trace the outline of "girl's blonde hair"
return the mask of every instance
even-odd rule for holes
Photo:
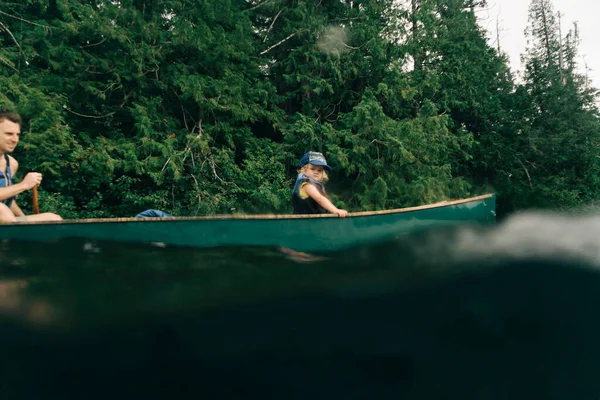
[[[329,179],[326,169],[324,167],[322,175],[321,183],[326,183]],[[306,173],[307,169],[308,171],[308,166],[312,164],[304,164],[306,165],[302,166],[300,170],[298,170],[299,175],[301,173],[307,174]]]

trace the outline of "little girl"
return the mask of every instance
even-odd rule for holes
[[[300,169],[292,194],[292,203],[295,214],[320,214],[330,212],[336,214],[342,218],[347,216],[348,212],[342,209],[338,209],[328,198],[323,184],[329,179],[325,169],[331,171],[331,167],[327,165],[326,160],[322,153],[310,151],[304,154],[300,161]]]

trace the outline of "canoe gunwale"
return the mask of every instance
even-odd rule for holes
[[[333,218],[340,218],[336,215],[332,214],[227,214],[219,214],[208,216],[178,217],[163,217],[141,218],[132,217],[116,218],[69,219],[58,221],[21,221],[9,223],[0,223],[0,228],[13,226],[34,225],[55,225],[78,224],[105,223],[140,222],[152,222],[187,221],[214,220],[257,220],[308,219]],[[444,201],[436,203],[419,206],[377,211],[349,212],[346,218],[363,217],[411,212],[452,206],[489,199],[495,196],[493,193],[468,198],[450,201]]]

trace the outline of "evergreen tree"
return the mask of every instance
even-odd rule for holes
[[[511,183],[515,207],[526,207],[530,205],[541,207],[568,208],[588,203],[596,198],[598,193],[598,140],[600,128],[593,92],[585,86],[582,77],[577,71],[576,50],[577,44],[571,31],[567,36],[564,44],[554,10],[549,0],[532,0],[529,11],[530,25],[527,31],[530,44],[524,57],[525,67],[524,82],[516,93],[520,114],[520,126],[519,137],[515,142],[515,161]]]
[[[17,152],[22,173],[34,168],[46,176],[41,193],[42,207],[69,217],[121,216],[134,214],[145,208],[160,208],[178,215],[232,212],[290,212],[290,192],[300,155],[309,150],[323,151],[334,167],[330,187],[337,203],[354,211],[416,205],[476,193],[494,187],[501,195],[499,206],[508,210],[533,206],[575,206],[596,199],[598,183],[598,117],[594,90],[578,71],[576,27],[563,35],[549,0],[532,0],[530,12],[529,46],[523,85],[514,85],[505,58],[488,45],[475,13],[486,2],[470,0],[348,0],[303,2],[292,0],[182,0],[1,0],[0,5],[0,105],[20,112],[25,117],[23,141]]]
[[[66,124],[76,144],[65,150],[48,139],[44,153],[33,153],[32,140],[24,148],[30,165],[48,165],[62,176],[53,188],[62,192],[65,201],[89,216],[131,214],[148,207],[163,208],[178,214],[228,211],[233,208],[249,211],[282,208],[284,172],[280,150],[266,139],[259,144],[251,129],[253,122],[272,119],[268,102],[273,91],[257,63],[252,24],[244,12],[247,2],[234,0],[218,2],[144,1],[113,1],[81,2],[64,1],[19,5],[16,13],[36,28],[22,32],[22,52],[29,57],[27,72],[8,72],[15,82],[14,89],[4,92],[33,123],[37,118],[48,123],[36,129],[55,131],[58,124],[48,119],[48,110],[27,111],[31,96],[21,95],[31,80],[37,80],[45,107],[53,110]],[[21,20],[13,18],[9,29],[15,31]],[[257,197],[255,193],[267,191],[270,195]],[[265,174],[274,178],[272,182],[264,182]],[[11,55],[18,57],[20,51],[13,50]],[[63,164],[73,158],[72,166]],[[254,168],[240,168],[247,163]]]

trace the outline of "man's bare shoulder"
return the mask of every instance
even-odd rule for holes
[[[13,170],[13,174],[18,168],[19,164],[17,160],[13,157],[10,155],[8,155],[11,169]]]

